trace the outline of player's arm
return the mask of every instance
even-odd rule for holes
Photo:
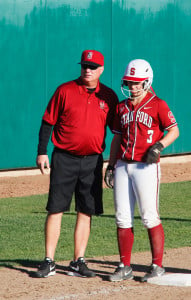
[[[104,180],[106,184],[109,188],[113,188],[113,182],[114,172],[115,166],[114,168],[117,158],[117,154],[119,150],[121,142],[121,135],[119,134],[115,134],[112,141],[110,151],[110,156],[108,165],[106,169],[105,174]]]
[[[165,148],[169,146],[171,144],[178,138],[179,134],[179,130],[178,126],[173,126],[175,127],[172,127],[167,130],[167,134],[160,140],[160,142],[163,146]]]
[[[52,125],[51,125],[43,120],[41,126],[39,133],[39,137],[38,152],[36,163],[40,170],[43,175],[45,172],[45,167],[50,168],[48,155],[47,154],[47,148],[51,133],[52,129]]]
[[[146,157],[146,162],[149,163],[155,163],[159,160],[160,154],[163,149],[167,147],[171,144],[178,138],[179,134],[179,130],[177,125],[168,129],[167,128],[167,133],[161,140],[157,142],[152,146],[150,147]]]

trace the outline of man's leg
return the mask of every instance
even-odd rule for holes
[[[59,239],[61,226],[62,214],[64,213],[53,213],[55,214],[48,213],[45,224],[45,258],[44,260],[39,267],[36,273],[36,277],[41,278],[48,277],[52,275],[55,275],[56,271],[56,266],[54,260],[54,256],[57,244]]]
[[[77,218],[76,223],[74,234],[74,260],[76,260],[80,257],[84,257],[90,233],[91,225],[91,216],[89,215],[78,212],[77,214]]]
[[[64,212],[69,210],[73,192],[74,192],[78,176],[80,165],[80,159],[70,154],[66,153],[59,149],[55,148],[52,155],[51,166],[50,180],[49,193],[46,209],[48,213],[45,224],[45,258],[38,269],[37,273],[37,277],[47,277],[55,274],[56,270],[54,259],[57,244],[59,239],[61,227],[62,216]]]
[[[62,217],[63,213],[56,213],[52,214],[48,213],[46,220],[45,227],[45,256],[53,260],[54,260],[54,257],[57,244],[59,239],[61,226]]]
[[[91,216],[83,213],[78,212],[77,214],[77,218],[76,223],[74,234],[74,260],[70,262],[68,275],[72,276],[91,277],[95,277],[96,275],[93,271],[88,268],[84,258],[85,253],[90,233],[91,225]]]
[[[74,234],[74,260],[70,262],[68,275],[75,276],[90,277],[94,277],[97,275],[87,267],[84,257],[90,233],[91,225],[91,215],[98,215],[103,213],[102,196],[102,172],[103,160],[102,155],[94,155],[81,158],[80,163],[80,170],[76,187],[75,192],[76,205],[77,217],[75,229]]]

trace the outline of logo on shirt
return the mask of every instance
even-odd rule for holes
[[[170,110],[168,113],[169,120],[170,118],[171,123],[175,123],[176,121],[172,112]]]
[[[127,124],[135,121],[143,124],[149,128],[153,127],[152,126],[152,124],[153,120],[152,117],[148,115],[148,114],[143,111],[139,111],[136,113],[133,111],[129,111],[131,112],[126,113],[121,116],[121,124],[123,128],[126,124]]]
[[[125,108],[124,107],[120,107],[119,110],[120,114],[121,113],[123,112]]]
[[[100,101],[99,106],[100,104],[100,109],[104,109],[105,107],[105,102],[104,101]]]

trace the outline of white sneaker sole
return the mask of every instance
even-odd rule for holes
[[[37,278],[46,278],[50,276],[52,276],[56,274],[56,271],[51,271],[48,275],[44,276],[40,276],[36,275]]]
[[[115,279],[109,278],[109,281],[112,282],[119,282],[125,280],[130,280],[134,278],[134,277],[132,274],[131,276],[124,278],[119,279]]]
[[[56,271],[54,271],[50,272],[47,276],[43,277],[46,278],[50,276],[54,276],[56,273]]]
[[[69,271],[68,270],[67,275],[71,276],[82,277],[84,278],[88,276],[84,276],[74,271]]]

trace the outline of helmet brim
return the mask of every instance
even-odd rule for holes
[[[125,76],[121,79],[124,80],[129,81],[140,82],[150,79],[148,77],[144,78],[140,78],[127,76]]]

